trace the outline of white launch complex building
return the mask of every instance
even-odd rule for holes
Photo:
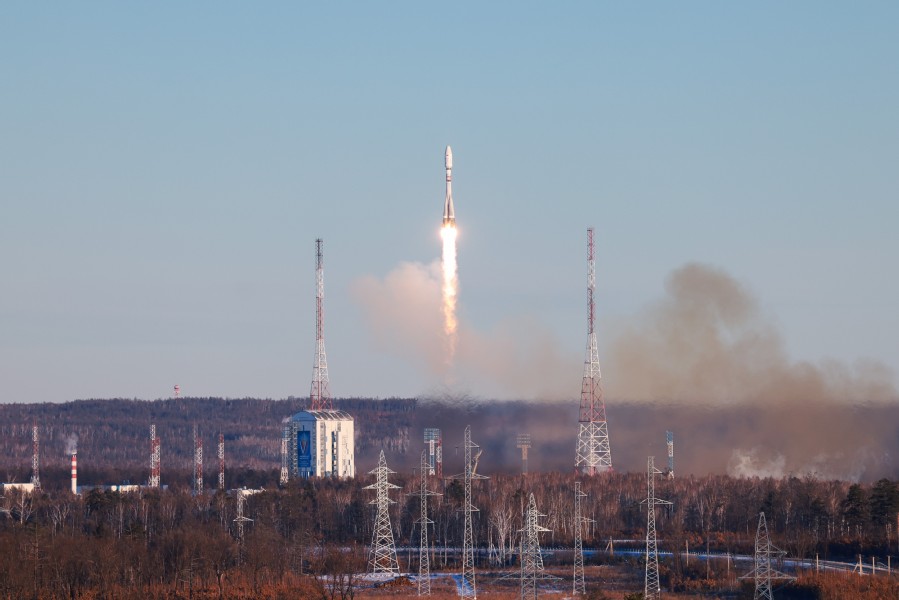
[[[355,477],[354,442],[354,419],[348,413],[338,410],[308,410],[296,413],[285,423],[284,430],[287,448],[287,469],[290,477]]]

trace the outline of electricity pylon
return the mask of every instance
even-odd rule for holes
[[[442,495],[428,489],[428,476],[431,466],[427,449],[423,450],[421,455],[420,488],[417,494],[420,498],[420,517],[417,522],[420,526],[419,570],[418,583],[418,596],[431,595],[430,578],[429,545],[427,532],[428,526],[434,522],[428,518],[428,497]]]
[[[650,456],[647,461],[647,499],[644,501],[647,505],[646,567],[645,574],[644,600],[656,600],[661,598],[661,591],[659,577],[658,554],[655,518],[655,505],[671,505],[671,502],[656,498],[654,482],[655,475],[662,473],[654,465],[654,457]]]
[[[574,566],[573,589],[573,595],[585,595],[584,567],[583,550],[583,525],[590,520],[583,517],[581,499],[587,496],[581,489],[581,481],[575,482],[575,547]]]
[[[755,589],[754,600],[773,600],[772,580],[784,580],[791,581],[795,578],[778,571],[771,567],[772,557],[780,557],[786,553],[772,545],[768,534],[765,513],[761,511],[759,520],[755,545],[754,564],[753,570],[740,579],[755,579]]]
[[[390,489],[397,489],[397,486],[388,482],[388,475],[395,473],[387,467],[385,456],[382,449],[379,459],[378,467],[368,473],[376,476],[376,483],[363,488],[376,490],[376,500],[369,503],[376,505],[377,511],[369,560],[372,573],[386,573],[394,575],[399,575],[399,569],[389,514],[389,505],[395,502],[389,499],[388,493]]]
[[[543,573],[543,562],[539,542],[539,533],[551,531],[539,525],[538,518],[545,516],[537,511],[534,495],[531,492],[524,520],[524,527],[521,531],[522,537],[520,594],[521,600],[537,599],[537,581]]]
[[[471,440],[471,427],[466,425],[464,437],[465,472],[451,478],[464,480],[464,506],[462,510],[464,514],[463,561],[463,568],[461,592],[461,597],[476,599],[477,595],[474,567],[474,548],[472,518],[474,512],[478,512],[477,508],[472,505],[472,480],[488,478],[476,473],[478,461],[481,454],[480,449],[476,456],[472,457],[472,450],[480,447]]]

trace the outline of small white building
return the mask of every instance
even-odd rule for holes
[[[34,483],[0,483],[0,491],[19,491],[30,494],[34,492]]]
[[[287,469],[290,477],[355,477],[354,442],[354,419],[347,412],[336,410],[310,410],[296,413],[286,422],[283,434],[287,440]]]

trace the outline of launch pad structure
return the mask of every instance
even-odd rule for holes
[[[323,240],[319,237],[315,242],[316,280],[315,320],[316,324],[316,341],[308,409],[295,414],[286,420],[282,429],[280,483],[285,486],[291,477],[355,477],[354,418],[344,411],[334,409],[330,389],[324,334]]]

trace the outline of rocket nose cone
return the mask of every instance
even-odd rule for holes
[[[452,154],[452,150],[450,146],[447,146],[446,149],[445,156],[445,160],[446,168],[452,168],[452,162],[453,158]]]

